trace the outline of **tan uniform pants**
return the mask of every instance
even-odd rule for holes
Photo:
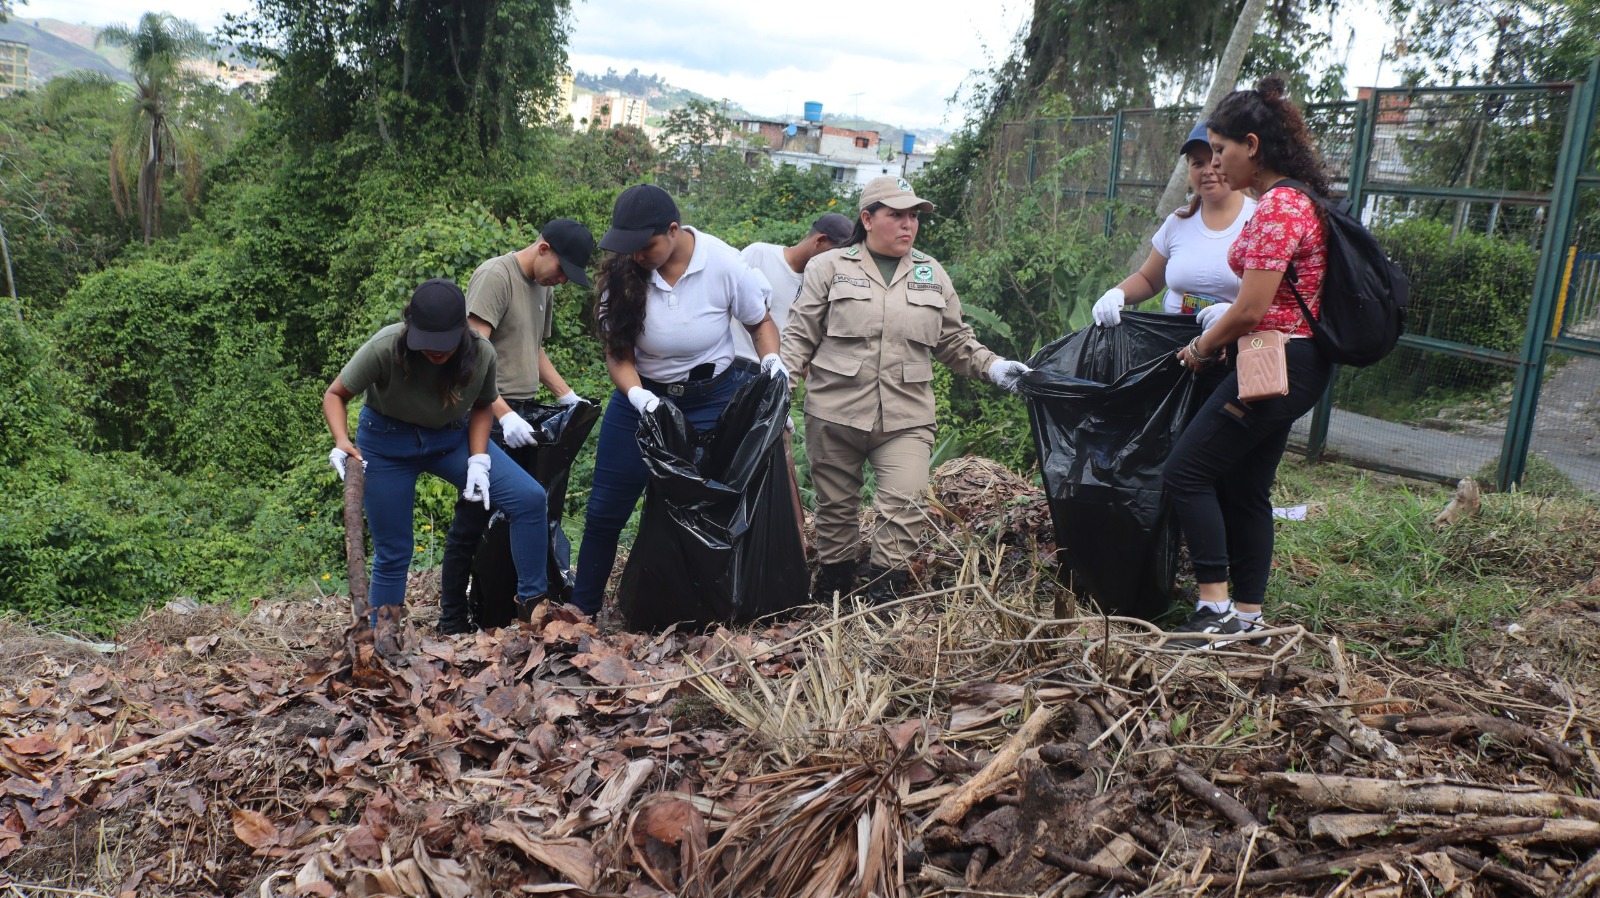
[[[825,564],[853,561],[860,536],[859,512],[864,462],[870,459],[877,479],[874,507],[879,516],[871,540],[871,563],[888,569],[904,569],[920,543],[919,537],[924,518],[920,500],[928,483],[932,446],[937,428],[927,425],[888,432],[882,430],[881,419],[871,432],[805,416],[806,449],[816,500],[815,525],[819,561]]]

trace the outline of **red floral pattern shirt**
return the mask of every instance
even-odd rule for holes
[[[1298,279],[1295,285],[1315,318],[1320,316],[1321,289],[1327,262],[1326,237],[1314,201],[1299,191],[1286,187],[1269,189],[1260,199],[1255,211],[1228,252],[1228,265],[1241,278],[1246,270],[1286,271],[1291,261]],[[1258,329],[1276,329],[1292,335],[1311,336],[1311,331],[1286,277],[1280,284]]]

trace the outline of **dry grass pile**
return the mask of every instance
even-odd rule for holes
[[[263,605],[245,616],[192,610],[138,623],[110,654],[51,654],[27,680],[0,679],[0,893],[259,896],[548,894],[653,896],[1166,895],[1392,895],[1589,894],[1600,875],[1586,860],[1600,844],[1596,684],[1560,678],[1533,658],[1484,656],[1481,668],[1406,665],[1288,626],[1270,647],[1178,651],[1150,624],[1078,612],[1037,563],[1048,550],[1048,516],[1025,483],[970,463],[940,475],[938,537],[919,562],[929,592],[870,609],[844,603],[761,629],[649,635],[600,631],[559,608],[542,608],[529,626],[444,640],[411,629],[396,663],[345,650],[343,604]],[[44,638],[8,622],[0,639]]]

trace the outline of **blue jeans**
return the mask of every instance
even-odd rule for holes
[[[427,428],[407,423],[364,407],[360,412],[356,443],[365,461],[365,510],[374,548],[369,597],[373,606],[402,604],[414,546],[413,513],[417,477],[425,471],[445,479],[458,490],[465,488],[469,451],[466,427]],[[542,595],[547,591],[546,552],[546,496],[542,487],[498,447],[490,443],[490,492],[492,504],[506,512],[509,522],[513,558],[518,574],[518,596],[530,598]]]
[[[1188,544],[1197,583],[1232,582],[1231,599],[1238,604],[1262,604],[1269,579],[1274,536],[1270,490],[1293,423],[1316,404],[1327,386],[1333,368],[1310,339],[1291,339],[1286,350],[1290,392],[1287,396],[1255,401],[1247,406],[1239,400],[1237,375],[1231,371],[1203,404],[1174,446],[1164,467],[1164,483]]]
[[[579,550],[572,604],[591,616],[600,609],[605,588],[615,562],[619,537],[649,478],[638,444],[639,413],[619,390],[613,392],[601,422],[592,486],[586,510],[585,526]],[[661,401],[673,403],[702,436],[713,431],[718,417],[740,387],[752,377],[747,371],[733,370],[708,394],[689,398],[660,395]]]

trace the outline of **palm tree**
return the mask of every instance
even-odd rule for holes
[[[136,169],[137,207],[145,241],[148,245],[159,229],[163,179],[167,169],[176,169],[179,159],[179,144],[173,125],[173,110],[185,82],[194,77],[183,70],[184,63],[197,58],[212,46],[197,26],[166,13],[144,13],[136,30],[119,25],[107,27],[97,38],[97,42],[127,49],[130,55],[129,67],[136,83],[129,104],[129,121],[124,134],[113,143],[111,169],[113,193],[120,211],[127,211],[129,174]]]

